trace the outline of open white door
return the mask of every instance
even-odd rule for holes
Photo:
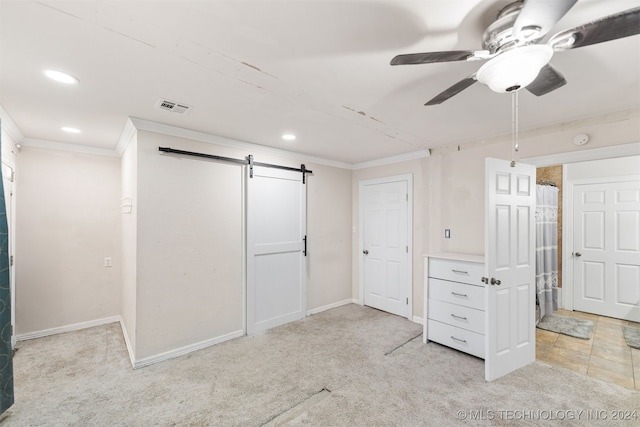
[[[364,181],[360,185],[362,209],[361,221],[362,225],[361,241],[362,249],[362,273],[363,304],[375,308],[411,319],[410,302],[411,285],[410,262],[410,239],[409,198],[410,176],[403,176]]]
[[[247,177],[247,333],[252,334],[302,318],[306,315],[306,253],[305,248],[306,234],[306,186],[303,182],[303,174],[299,172],[253,166],[253,177]]]
[[[488,158],[485,162],[486,182],[486,216],[485,251],[487,274],[486,310],[485,377],[487,381],[492,381],[534,361],[535,356],[535,226],[533,217],[535,210],[535,166],[520,164],[511,167],[509,161]]]

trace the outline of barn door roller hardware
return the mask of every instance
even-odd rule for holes
[[[167,147],[159,147],[159,151],[166,153],[178,154],[210,159],[244,165],[248,165],[249,167],[250,178],[253,178],[253,166],[258,166],[279,169],[300,172],[302,173],[302,183],[306,184],[306,173],[313,173],[312,171],[306,168],[304,164],[301,164],[300,168],[296,168],[285,166],[259,162],[255,162],[253,159],[253,155],[249,155],[244,159],[238,159],[214,155],[188,151],[175,149]]]

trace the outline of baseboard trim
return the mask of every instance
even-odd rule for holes
[[[244,331],[240,330],[206,340],[169,351],[153,356],[147,357],[133,362],[133,368],[137,369],[185,355],[189,353],[209,347],[226,341],[244,336]]]
[[[327,310],[339,307],[345,305],[353,303],[353,299],[347,299],[340,301],[319,307],[312,309],[307,311],[307,316],[313,315]]]
[[[16,335],[16,341],[24,341],[48,336],[63,333],[70,332],[103,325],[122,321],[120,316],[112,316],[105,318],[63,326],[39,331]]]
[[[134,369],[135,367],[135,352],[133,347],[129,339],[129,337],[127,329],[123,318],[121,316],[119,320],[122,331],[125,343],[131,364]]]
[[[415,323],[422,324],[420,325],[424,324],[424,318],[417,316],[414,315],[412,319],[413,322]]]

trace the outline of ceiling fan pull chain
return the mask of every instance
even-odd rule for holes
[[[512,92],[512,156],[511,167],[515,167],[516,162],[515,160],[516,154],[519,150],[519,143],[518,138],[519,134],[518,111],[518,90]]]

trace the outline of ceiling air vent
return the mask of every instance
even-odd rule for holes
[[[185,115],[193,108],[185,104],[165,99],[159,99],[155,106],[156,108],[178,114]]]

